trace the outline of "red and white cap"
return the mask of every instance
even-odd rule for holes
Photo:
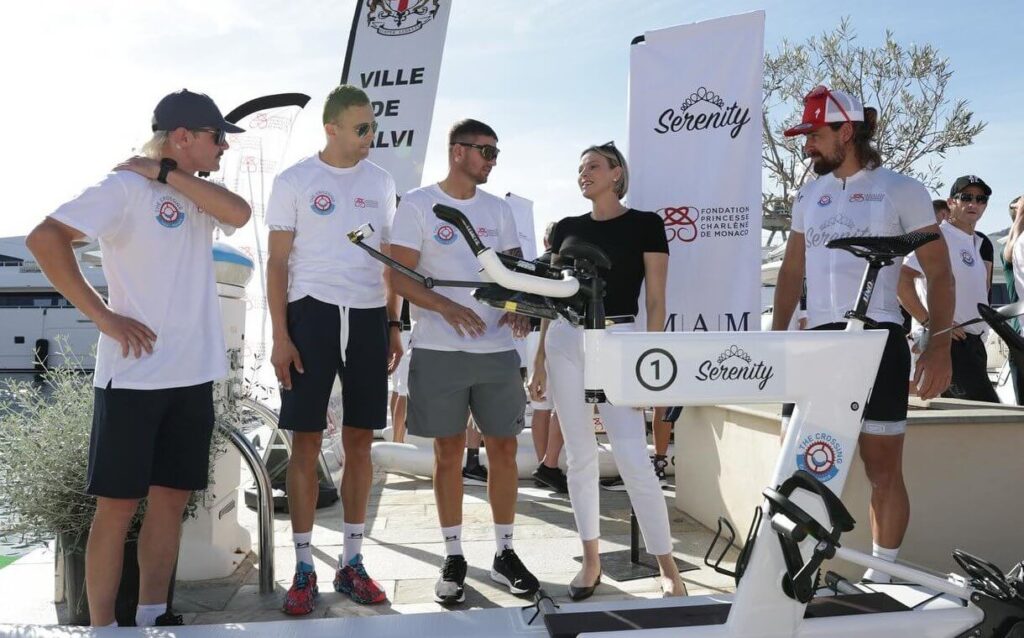
[[[809,133],[829,123],[838,123],[864,121],[864,110],[862,102],[858,99],[842,91],[829,89],[826,85],[818,85],[807,94],[804,99],[804,111],[801,123],[785,131],[784,136],[789,137]]]

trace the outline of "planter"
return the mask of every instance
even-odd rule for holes
[[[73,534],[59,534],[55,546],[55,586],[54,601],[59,623],[65,625],[90,625],[90,618],[87,600],[85,573],[85,547],[87,535],[77,541]],[[125,542],[121,579],[115,606],[115,615],[119,626],[134,626],[139,590],[138,543],[133,539]],[[173,573],[168,592],[168,609],[172,608],[175,578]]]

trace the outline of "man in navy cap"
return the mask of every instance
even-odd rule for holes
[[[978,317],[978,303],[988,303],[988,293],[992,270],[993,250],[988,238],[974,230],[986,209],[992,190],[982,179],[974,175],[959,177],[954,183],[947,201],[949,212],[947,219],[938,226],[949,249],[949,258],[955,286],[954,325],[958,326]],[[953,328],[951,346],[952,382],[942,396],[978,401],[1000,403],[999,398],[988,378],[985,339],[988,331],[985,323],[976,323],[966,326]],[[915,327],[929,326],[930,315],[927,303],[922,297],[927,284],[919,261],[915,255],[907,257],[901,269],[898,288],[900,303],[913,316]]]
[[[227,366],[212,258],[212,233],[217,226],[229,233],[249,221],[250,205],[225,188],[194,176],[197,171],[216,171],[227,145],[226,134],[243,130],[225,120],[212,100],[204,94],[182,90],[163,97],[153,113],[153,137],[143,147],[144,156],[135,156],[115,167],[113,172],[46,217],[27,238],[27,244],[52,285],[100,329],[94,380],[94,413],[90,444],[87,492],[98,498],[86,550],[86,581],[91,622],[96,626],[115,625],[114,609],[121,573],[125,537],[140,499],[149,498],[139,537],[140,589],[136,625],[181,625],[181,617],[167,611],[167,594],[177,554],[183,510],[193,490],[206,489],[210,440],[214,422],[212,382],[227,375]],[[71,247],[85,238],[99,240],[108,292],[106,300],[84,279]]]

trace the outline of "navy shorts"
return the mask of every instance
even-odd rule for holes
[[[214,422],[212,381],[194,386],[148,390],[111,388],[95,388],[93,423],[90,438],[87,491],[91,495],[113,498],[143,498],[153,485],[183,490],[201,490],[207,488],[210,443]]]
[[[340,352],[341,311],[338,306],[308,296],[287,304],[288,333],[299,353],[305,372],[301,375],[292,367],[291,372],[292,390],[281,390],[282,401],[279,422],[280,429],[304,432],[321,432],[327,427],[326,415],[334,380],[340,376],[342,388],[343,425],[365,429],[382,429],[386,426],[388,398],[387,360],[388,350],[388,330],[386,309],[382,307],[366,309],[347,309],[348,327],[348,340],[343,363]]]

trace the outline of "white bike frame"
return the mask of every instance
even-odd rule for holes
[[[732,403],[796,403],[769,485],[777,486],[799,469],[807,470],[836,494],[841,494],[856,450],[865,408],[889,332],[882,330],[865,330],[862,321],[851,318],[845,331],[664,333],[585,330],[585,386],[588,396],[603,396],[613,405],[637,407],[718,405]],[[980,623],[983,612],[971,604],[958,608],[804,619],[806,605],[786,595],[781,584],[787,570],[766,500],[761,506],[762,516],[746,569],[738,585],[726,624],[719,625],[579,634],[596,638],[743,637],[747,638],[869,636],[876,638],[952,637]],[[876,569],[969,602],[974,589],[841,547],[836,555],[845,560]],[[533,286],[530,278],[516,281],[515,290],[566,298],[580,288],[567,280]],[[827,528],[829,519],[821,498],[800,488],[790,498]],[[495,281],[509,281],[498,259],[480,258],[486,273]],[[799,545],[805,562],[809,559],[817,541],[809,537]]]
[[[863,415],[888,336],[887,330],[864,330],[863,320],[850,318],[845,331],[665,333],[607,331],[601,328],[585,330],[584,386],[588,400],[632,407],[716,405],[734,403],[794,403],[796,407],[783,441],[769,487],[774,489],[802,469],[837,495],[842,493],[857,446]],[[953,638],[984,621],[984,613],[972,600],[976,590],[959,582],[886,561],[834,544],[836,557],[866,567],[870,567],[963,601],[962,607],[952,603],[921,610],[805,618],[806,604],[786,594],[782,583],[788,571],[778,533],[772,528],[772,503],[766,497],[741,578],[724,624],[580,634],[594,638],[800,637]],[[464,233],[487,278],[511,290],[557,298],[573,297],[584,285],[565,269],[557,279],[513,271],[477,238],[463,218]],[[788,499],[827,529],[834,527],[822,496],[798,486]],[[855,317],[866,311],[877,263],[866,273]],[[805,566],[817,547],[828,549],[810,534],[797,546]],[[588,322],[600,324],[604,310],[592,303]],[[461,212],[434,208],[440,218],[455,222]],[[360,229],[349,235],[357,243],[373,229]],[[790,519],[781,511],[773,515],[783,528]],[[679,601],[681,605],[697,604],[702,596]],[[426,279],[398,265],[390,264],[410,276]],[[470,282],[433,282],[437,285],[466,285]],[[716,595],[710,602],[725,602]],[[516,310],[510,301],[505,310]],[[378,253],[375,258],[391,261]]]

